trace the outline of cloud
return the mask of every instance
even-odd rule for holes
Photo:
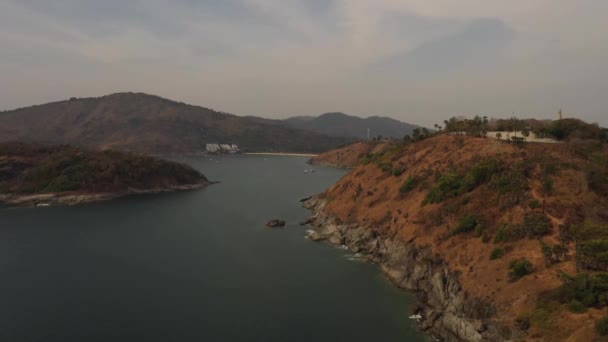
[[[143,91],[236,113],[281,117],[298,114],[308,115],[337,110],[362,115],[372,114],[391,115],[404,120],[431,125],[449,115],[470,113],[535,115],[549,117],[560,106],[608,126],[603,114],[608,106],[608,100],[595,94],[606,90],[604,61],[608,53],[608,26],[604,19],[608,2],[601,0],[532,0],[524,2],[489,0],[188,0],[0,0],[0,100],[0,108],[5,109],[73,96],[96,96],[117,91]]]

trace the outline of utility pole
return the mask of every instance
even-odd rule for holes
[[[367,128],[367,141],[370,141],[370,130],[371,129]]]

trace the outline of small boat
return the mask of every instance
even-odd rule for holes
[[[308,173],[308,170],[304,170],[304,173]]]

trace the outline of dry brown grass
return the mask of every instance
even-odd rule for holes
[[[482,217],[487,233],[492,237],[500,222],[521,222],[524,212],[531,210],[526,204],[529,199],[543,200],[539,166],[534,167],[529,177],[530,188],[522,205],[501,209],[498,194],[486,185],[477,188],[468,194],[436,204],[421,206],[430,186],[436,181],[437,175],[449,169],[467,169],[477,158],[496,157],[506,163],[528,162],[535,163],[542,157],[561,165],[554,176],[554,190],[544,206],[553,226],[552,233],[542,239],[552,245],[559,241],[558,226],[563,223],[579,223],[591,214],[596,218],[608,208],[606,201],[587,188],[584,173],[568,166],[586,162],[569,154],[564,145],[550,144],[533,144],[522,148],[490,139],[449,136],[439,136],[423,141],[405,146],[398,155],[387,157],[381,161],[403,166],[406,170],[401,176],[393,176],[384,172],[374,163],[359,166],[324,193],[331,200],[325,209],[343,221],[364,223],[384,234],[408,241],[412,240],[420,246],[429,246],[447,262],[451,269],[461,271],[460,283],[469,294],[491,300],[498,307],[496,320],[512,324],[518,315],[534,309],[540,294],[560,286],[559,270],[573,274],[576,267],[571,259],[546,268],[539,241],[535,239],[523,239],[495,244],[491,240],[486,243],[469,233],[450,237],[448,233],[456,225],[458,216],[464,213],[472,213]],[[587,319],[564,311],[552,318],[556,323],[548,327],[534,327],[527,336],[532,340],[584,340],[592,341],[595,335],[593,324],[606,310],[590,310]],[[369,145],[358,144],[323,156],[328,160],[344,162],[354,165],[353,161],[369,152]],[[515,282],[509,282],[507,274],[509,261],[515,258],[526,258],[532,262],[535,272]],[[404,195],[399,193],[399,188],[410,175],[418,179],[416,188]],[[498,246],[506,249],[508,254],[497,260],[489,260],[490,252]],[[455,211],[437,222],[438,213],[453,206]],[[461,203],[463,196],[467,197],[466,203]]]

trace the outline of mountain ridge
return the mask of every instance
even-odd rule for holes
[[[367,131],[369,128],[371,137],[380,136],[399,139],[406,135],[410,135],[415,128],[423,128],[420,126],[400,121],[389,117],[381,116],[370,116],[364,118],[347,114],[340,112],[329,112],[324,114],[304,120],[299,117],[292,117],[284,120],[286,124],[294,128],[310,130],[315,132],[332,136],[348,136],[362,139],[367,138]]]

